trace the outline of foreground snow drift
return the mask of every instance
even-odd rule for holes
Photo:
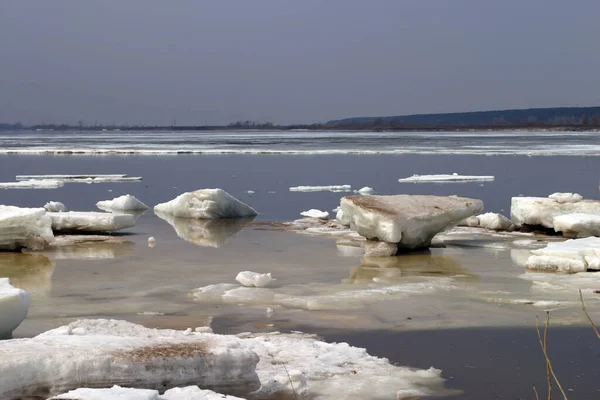
[[[32,339],[23,339],[0,342],[0,398],[8,400],[39,396],[55,395],[81,387],[110,387],[115,384],[129,387],[162,390],[191,384],[229,393],[239,393],[258,388],[260,384],[254,369],[259,358],[236,337],[167,330],[155,330],[122,321],[106,320],[83,320],[44,333]]]
[[[208,390],[201,389],[197,386],[191,386],[169,389],[161,396],[157,390],[128,388],[117,386],[116,385],[111,388],[92,389],[88,388],[82,388],[70,391],[67,393],[53,397],[49,400],[114,400],[118,399],[127,400],[244,400],[239,397],[225,395]]]
[[[51,228],[51,220],[46,215],[46,211],[42,208],[22,208],[11,206],[0,205],[0,251],[16,251],[24,247],[34,250],[38,250],[44,248],[54,237]]]
[[[127,194],[110,200],[100,201],[95,204],[100,209],[104,210],[133,211],[145,210],[149,207],[131,195]]]
[[[13,330],[19,326],[26,317],[30,306],[30,300],[28,294],[23,290],[13,287],[10,283],[8,278],[0,278],[0,340],[11,336]]]
[[[79,212],[72,211],[68,212],[60,212],[56,213],[52,212],[47,213],[51,220],[53,231],[66,231],[99,232],[114,231],[135,226],[135,216],[128,214],[120,214],[93,212]]]
[[[366,238],[398,244],[398,249],[415,249],[429,246],[431,240],[436,234],[466,218],[481,211],[483,207],[482,201],[474,199],[448,196],[395,195],[397,196],[349,196],[341,198],[341,218],[343,223],[348,225],[362,236]]]
[[[207,219],[230,218],[247,217],[256,216],[257,212],[251,207],[233,197],[221,189],[202,189],[192,192],[188,192],[183,194],[168,202],[159,204],[154,207],[154,210],[165,214],[169,214],[175,217]]]
[[[526,265],[526,269],[548,272],[564,272],[569,273],[584,272],[588,270],[600,270],[600,238],[592,237],[582,239],[573,239],[562,242],[554,242],[550,243],[544,248],[531,251],[533,255],[528,258]]]
[[[64,181],[55,180],[27,180],[29,181],[13,182],[4,182],[0,183],[0,189],[52,189],[61,187],[64,185]]]
[[[402,182],[421,183],[424,182],[458,182],[481,181],[492,181],[496,178],[493,176],[486,176],[464,175],[460,175],[456,173],[451,174],[445,174],[423,175],[418,175],[416,174],[410,177],[400,179],[397,181]]]
[[[569,193],[556,193],[551,195],[551,198],[531,197],[513,197],[511,201],[511,219],[517,225],[523,225],[542,226],[548,228],[554,228],[553,218],[561,215],[570,214],[587,214],[600,215],[600,200],[582,200],[580,195]]]

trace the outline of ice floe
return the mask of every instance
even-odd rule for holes
[[[115,384],[132,387],[161,390],[190,385],[199,385],[204,388],[234,394],[247,392],[261,386],[255,371],[258,358],[254,352],[239,339],[231,336],[214,335],[189,331],[155,330],[122,321],[108,320],[80,320],[29,339],[12,340],[0,342],[0,398],[9,400],[40,396],[52,396],[81,387],[110,387]]]
[[[487,213],[474,216],[470,217],[460,222],[459,225],[467,226],[472,227],[479,227],[491,230],[504,231],[511,230],[514,226],[511,220],[500,214],[496,213]]]
[[[373,193],[374,191],[374,189],[366,186],[358,190],[357,193],[364,195],[369,195]]]
[[[165,214],[169,214],[175,217],[188,218],[208,219],[229,218],[249,217],[256,216],[257,212],[251,207],[233,197],[221,189],[201,189],[193,192],[188,192],[183,194],[168,202],[159,204],[154,207],[154,210]]]
[[[115,231],[135,226],[135,216],[128,214],[120,214],[93,212],[80,212],[71,211],[67,212],[50,212],[46,214],[51,218],[52,230],[56,232],[100,232]]]
[[[305,192],[325,191],[340,192],[347,192],[351,191],[351,185],[331,185],[327,186],[302,186],[290,187],[288,191]]]
[[[119,399],[124,400],[244,400],[240,397],[225,395],[209,390],[201,389],[197,386],[191,386],[169,389],[161,396],[158,390],[129,388],[121,387],[116,385],[111,388],[79,388],[54,397],[48,400],[115,400]]]
[[[155,247],[156,243],[156,239],[153,237],[149,237],[147,243],[148,241],[148,246],[151,247]]]
[[[120,182],[141,181],[143,177],[130,177],[124,174],[101,174],[91,175],[80,174],[76,175],[16,175],[16,181],[26,181],[30,180],[47,181],[74,182],[90,183],[113,182]]]
[[[26,180],[28,181],[12,182],[0,182],[0,189],[53,189],[62,187],[65,183],[63,181],[55,180]]]
[[[19,326],[26,317],[30,306],[30,299],[28,293],[21,289],[16,288],[11,285],[8,278],[0,278],[0,340],[11,336],[13,330]],[[0,383],[2,379],[0,375]]]
[[[561,202],[551,198],[531,197],[513,197],[511,201],[511,220],[517,225],[522,225],[541,226],[552,229],[554,227],[553,222],[554,218],[561,215],[570,214],[589,214],[600,215],[600,200],[577,200],[568,194],[568,199],[577,201]],[[563,197],[559,199],[565,200]]]
[[[17,251],[24,247],[34,250],[42,249],[50,242],[54,239],[51,227],[51,220],[47,215],[46,210],[42,208],[22,208],[11,206],[0,205],[0,251]]]
[[[436,234],[483,209],[483,204],[480,200],[450,196],[396,195],[394,196],[347,196],[342,198],[340,203],[343,223],[349,226],[359,234],[366,238],[398,244],[398,249],[413,249],[427,247]]]
[[[561,232],[562,236],[573,238],[579,238],[591,236],[600,236],[600,214],[589,214],[576,213],[572,214],[566,214],[557,216],[553,218],[553,224],[555,232]]]
[[[237,274],[235,280],[241,284],[246,287],[266,287],[270,285],[273,280],[271,273],[260,273],[249,271],[242,271]]]
[[[160,218],[164,220],[172,226],[179,237],[198,246],[218,248],[226,243],[228,239],[236,234],[254,219],[252,218],[238,218],[206,219],[182,218],[177,217],[157,211],[154,213]]]
[[[100,201],[95,204],[99,209],[104,210],[136,211],[148,209],[148,206],[133,196],[128,194],[115,198],[111,200]]]
[[[600,270],[600,238],[594,237],[590,237],[582,239],[572,239],[561,242],[554,242],[550,243],[544,248],[533,250],[526,263],[526,268],[530,270],[549,272],[562,272],[571,273],[584,272],[588,270]]]
[[[402,182],[421,183],[424,182],[462,182],[485,181],[492,181],[496,178],[493,176],[486,176],[464,175],[460,175],[456,173],[451,174],[445,174],[423,175],[418,175],[416,174],[410,177],[400,179],[397,181]]]
[[[44,205],[44,209],[45,209],[49,212],[64,212],[68,211],[66,206],[63,203],[59,202],[51,201]]]
[[[329,215],[329,212],[316,209],[309,209],[311,210],[304,211],[299,214],[302,216],[311,218],[328,219]]]

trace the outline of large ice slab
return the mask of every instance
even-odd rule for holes
[[[247,217],[256,216],[257,212],[251,207],[230,195],[222,189],[201,189],[191,192],[184,193],[169,202],[159,204],[154,207],[154,210],[165,214],[169,214],[175,217],[188,218],[210,219]]]
[[[600,215],[592,214],[575,213],[573,214],[566,214],[557,216],[553,218],[554,231],[561,232],[563,236],[572,238],[594,236],[600,236]]]
[[[0,399],[11,400],[40,396],[48,397],[81,387],[110,387],[116,384],[128,387],[162,390],[180,386],[199,385],[204,388],[235,394],[257,389],[260,385],[255,370],[259,357],[236,337],[181,331],[148,329],[128,322],[111,320],[82,320],[44,333],[34,338],[0,342]]]
[[[131,195],[127,194],[115,198],[111,200],[100,201],[95,204],[100,209],[104,210],[133,211],[147,210],[149,207],[135,197]]]
[[[44,248],[54,237],[51,228],[51,220],[46,214],[46,210],[42,208],[22,208],[11,206],[0,205],[0,251],[17,251],[24,247],[34,250],[38,250]]]
[[[555,193],[552,198],[530,197],[513,197],[511,201],[511,220],[518,225],[523,225],[542,226],[548,228],[554,228],[553,219],[557,216],[568,214],[589,214],[600,215],[600,200],[577,200],[578,197],[568,196],[559,196]],[[558,197],[561,201],[556,200]]]
[[[24,290],[13,287],[10,283],[8,278],[0,278],[0,340],[11,336],[13,330],[19,326],[26,317],[29,309],[30,303],[29,295]]]
[[[53,397],[48,400],[71,400],[75,399],[80,400],[245,400],[240,397],[225,395],[209,390],[201,389],[197,386],[191,386],[169,389],[161,396],[157,390],[128,388],[116,385],[111,388],[81,388],[67,392],[67,393]]]
[[[399,249],[415,249],[429,246],[432,238],[438,233],[462,220],[479,212],[484,208],[481,200],[451,196],[397,195],[393,196],[348,196],[341,199],[342,222],[348,225],[362,236],[366,238],[398,244]]]
[[[325,191],[342,192],[347,192],[351,191],[351,185],[328,185],[324,186],[302,186],[290,187],[288,191],[305,192]]]
[[[600,270],[600,238],[594,237],[590,237],[582,239],[572,239],[562,242],[553,242],[548,244],[545,248],[533,250],[531,255],[526,262],[526,269],[548,272],[564,272],[569,273],[584,272],[588,270]]]
[[[64,182],[59,180],[26,180],[28,181],[12,182],[0,182],[0,189],[52,189],[62,187],[64,184]]]
[[[451,174],[444,174],[422,175],[418,175],[416,174],[410,177],[402,178],[397,181],[401,182],[419,183],[428,182],[463,182],[492,181],[496,178],[492,176],[462,175],[455,173]]]
[[[71,211],[67,212],[50,212],[46,214],[51,218],[52,230],[56,232],[99,232],[114,231],[135,226],[135,216],[128,214],[119,214],[95,212],[80,212]]]
[[[243,218],[205,219],[184,218],[176,217],[155,210],[156,215],[171,225],[174,229],[178,237],[202,247],[210,247],[217,248],[222,246],[233,236],[243,229],[245,225],[253,220],[253,217]]]

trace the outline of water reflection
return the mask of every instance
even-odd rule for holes
[[[0,252],[0,277],[7,277],[13,286],[23,289],[32,294],[48,295],[50,293],[52,284],[52,277],[55,265],[48,257],[40,254],[18,253],[8,253]]]
[[[362,257],[362,264],[352,270],[349,278],[343,280],[344,283],[349,283],[390,282],[398,282],[402,277],[415,276],[458,276],[456,275],[476,277],[477,276],[467,269],[455,258],[447,255],[433,254],[427,250],[423,252],[414,253],[391,257]]]
[[[119,258],[133,255],[135,246],[134,242],[123,240],[117,237],[110,237],[102,240],[102,236],[94,237],[100,240],[91,241],[93,240],[86,241],[82,238],[77,238],[77,236],[73,236],[74,239],[72,243],[64,245],[53,247],[43,252],[54,260],[83,260],[112,259]]]
[[[179,237],[198,246],[218,248],[225,244],[228,239],[240,231],[247,223],[251,222],[254,218],[241,218],[209,219],[179,218],[166,213],[154,212],[158,217],[164,220],[172,226]]]
[[[123,210],[113,209],[113,208],[96,205],[97,208],[103,211],[108,212],[115,214],[127,214],[132,215],[134,216],[136,220],[147,212],[149,210]]]

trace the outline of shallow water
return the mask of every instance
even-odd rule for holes
[[[149,211],[139,217],[136,226],[115,237],[112,243],[81,245],[33,254],[0,254],[0,274],[8,275],[15,284],[32,292],[33,303],[28,318],[14,333],[16,337],[29,337],[79,318],[96,317],[120,318],[153,327],[182,328],[212,325],[216,332],[266,331],[303,329],[336,339],[342,331],[358,335],[347,338],[403,365],[401,347],[380,348],[375,330],[391,335],[405,335],[409,332],[436,332],[442,329],[489,328],[487,335],[519,327],[524,333],[535,327],[535,317],[552,308],[553,325],[582,327],[587,323],[579,308],[577,288],[583,287],[591,316],[600,322],[600,296],[592,291],[600,289],[600,275],[587,274],[570,277],[525,273],[522,263],[529,251],[500,241],[464,240],[427,252],[382,260],[362,259],[359,249],[335,243],[335,239],[303,236],[292,233],[263,230],[234,223],[223,224],[194,221],[174,221],[172,225]],[[460,195],[483,199],[486,211],[509,213],[511,195],[545,196],[556,191],[575,191],[587,198],[598,198],[598,157],[455,156],[441,155],[264,155],[95,156],[4,155],[0,157],[0,181],[13,181],[16,174],[121,173],[144,177],[142,182],[110,183],[68,183],[62,188],[47,190],[0,190],[0,205],[41,206],[47,201],[62,201],[72,210],[95,210],[94,203],[129,192],[150,206],[171,199],[182,192],[207,187],[220,187],[256,208],[260,213],[255,222],[298,219],[300,212],[314,207],[330,211],[346,193],[318,192],[289,192],[290,186],[350,184],[355,189],[371,185],[377,194],[413,194]],[[193,289],[219,283],[235,283],[235,275],[242,270],[273,273],[277,280],[265,296],[245,296],[265,292],[253,289],[197,300],[188,295]],[[496,175],[495,182],[477,183],[416,184],[398,183],[396,179],[414,174],[452,173]],[[419,342],[422,363],[440,367],[438,353]],[[469,381],[467,374],[455,387],[462,389],[484,388],[482,381]],[[530,347],[514,356],[528,360],[539,356],[537,348]],[[460,351],[453,353],[456,360],[447,367],[451,371],[463,362]],[[146,242],[149,236],[156,237],[156,246],[151,248]],[[503,396],[517,392],[497,390]],[[523,385],[529,389],[531,382],[524,378]],[[272,315],[266,313],[267,306],[275,309]],[[500,371],[491,366],[490,376]],[[500,342],[509,336],[497,335]]]

